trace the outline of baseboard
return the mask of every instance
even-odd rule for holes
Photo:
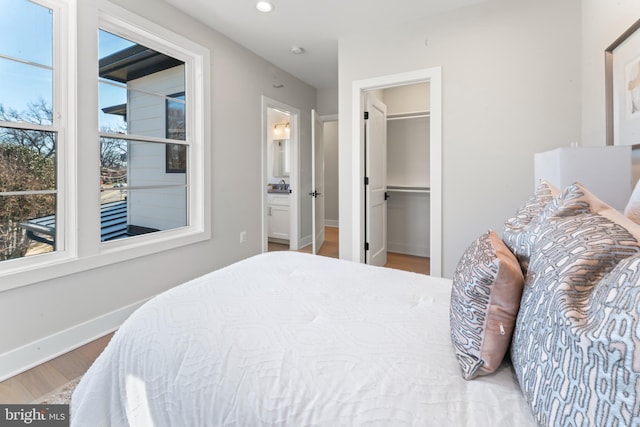
[[[0,355],[0,382],[41,364],[114,331],[138,308],[149,299],[146,299],[135,303],[53,334]]]
[[[300,239],[300,243],[299,248],[300,249],[312,244],[313,239],[312,235],[307,235],[309,236],[304,236],[304,237]]]
[[[387,248],[388,252],[400,253],[403,254],[424,257],[430,257],[430,252],[428,247],[419,245],[409,245],[401,243],[395,242],[387,242]]]
[[[330,227],[339,228],[339,221],[337,220],[331,220],[325,219],[325,226]]]

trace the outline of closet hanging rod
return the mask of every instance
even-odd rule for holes
[[[400,186],[387,186],[387,190],[390,191],[395,192],[416,193],[430,193],[430,187],[420,187]]]

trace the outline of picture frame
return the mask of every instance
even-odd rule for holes
[[[640,148],[640,20],[638,20],[616,39],[610,46],[605,49],[606,137],[606,145],[630,145],[634,149]]]
[[[167,139],[179,140],[184,141],[186,137],[185,104],[185,93],[181,92],[172,95],[168,95],[165,103],[166,119],[166,128],[165,135]],[[166,144],[166,173],[186,173],[187,161],[187,146],[180,144]]]

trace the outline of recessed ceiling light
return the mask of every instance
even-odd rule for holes
[[[261,12],[267,13],[272,11],[274,7],[272,3],[268,1],[260,1],[256,4],[256,8]]]
[[[296,55],[301,54],[305,51],[304,50],[302,47],[298,46],[292,46],[290,52],[291,50],[291,53]]]

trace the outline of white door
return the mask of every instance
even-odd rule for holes
[[[312,235],[312,251],[316,255],[324,242],[325,236],[325,210],[324,179],[324,155],[323,132],[323,123],[316,111],[312,109],[312,193],[309,194],[312,196]]]
[[[365,137],[366,160],[365,165],[365,240],[366,263],[374,265],[385,266],[387,259],[387,213],[386,192],[387,188],[386,177],[387,167],[386,163],[387,153],[386,105],[380,101],[367,95],[366,100]]]

